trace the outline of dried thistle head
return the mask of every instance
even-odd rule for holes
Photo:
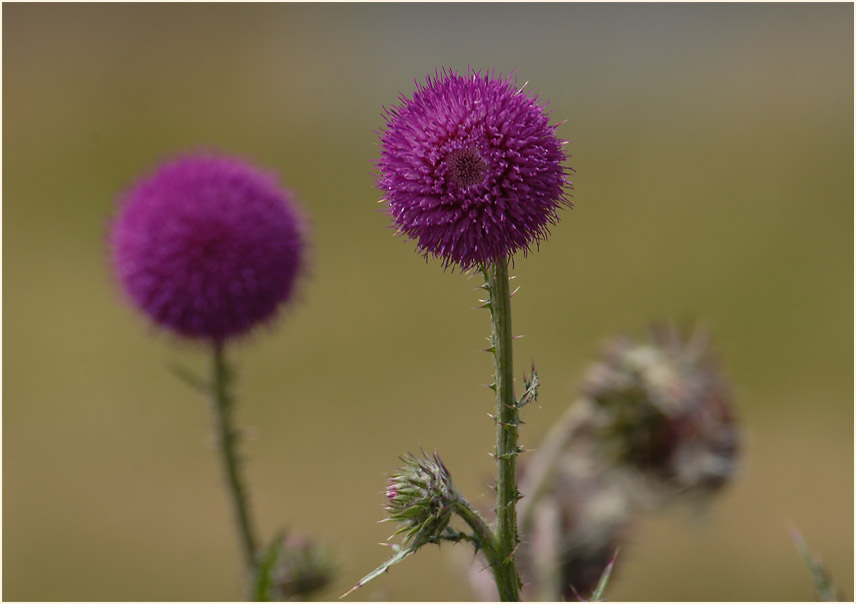
[[[707,335],[700,330],[686,337],[673,327],[659,326],[652,329],[647,341],[637,342],[624,338],[616,339],[609,344],[602,359],[590,368],[584,388],[584,395],[593,406],[593,423],[601,452],[616,465],[638,472],[669,490],[707,492],[716,490],[725,484],[734,472],[737,455],[738,436],[730,391],[709,348]]]

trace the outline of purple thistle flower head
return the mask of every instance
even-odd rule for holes
[[[460,74],[445,68],[417,86],[412,98],[400,95],[401,105],[385,110],[386,125],[382,133],[377,186],[384,193],[387,209],[398,231],[415,240],[421,253],[441,258],[445,266],[456,264],[464,269],[507,257],[519,250],[527,251],[547,236],[549,226],[558,220],[557,209],[572,205],[562,192],[570,169],[563,166],[565,141],[558,138],[543,105],[516,85],[514,79],[476,71]]]
[[[216,342],[248,332],[254,326],[272,318],[280,304],[290,299],[304,256],[304,223],[289,194],[279,187],[275,178],[238,159],[217,156],[189,155],[164,164],[124,194],[110,233],[114,273],[133,302],[157,324],[182,336]]]

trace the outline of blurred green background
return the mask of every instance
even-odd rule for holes
[[[683,513],[653,514],[640,524],[608,596],[614,600],[798,600],[812,598],[809,575],[789,539],[785,522],[796,522],[848,598],[853,596],[853,5],[847,4],[213,5],[86,5],[8,4],[3,5],[3,598],[7,600],[216,600],[241,598],[240,557],[210,435],[208,406],[166,369],[174,362],[205,369],[206,351],[158,333],[126,305],[108,270],[105,231],[117,193],[166,156],[200,147],[241,155],[279,173],[312,218],[312,274],[303,282],[300,301],[271,329],[263,329],[230,350],[239,371],[240,421],[255,436],[245,447],[253,510],[266,538],[283,524],[316,536],[337,548],[342,572],[331,599],[386,557],[381,490],[398,454],[421,446],[439,451],[470,500],[489,508],[492,496],[490,358],[480,352],[489,329],[487,313],[475,310],[478,282],[425,261],[389,229],[372,183],[382,109],[440,65],[514,71],[549,103],[573,157],[575,210],[565,212],[546,244],[513,267],[522,288],[514,300],[517,375],[534,359],[542,379],[541,407],[527,409],[522,442],[533,447],[577,394],[582,374],[605,338],[618,333],[639,334],[652,319],[700,320],[710,327],[737,398],[745,435],[740,473],[700,523]],[[471,598],[460,563],[465,549],[427,549],[350,599],[454,600]]]

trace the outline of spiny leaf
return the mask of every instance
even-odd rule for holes
[[[521,408],[530,403],[537,400],[538,389],[541,384],[533,364],[531,378],[527,379],[524,375],[524,391],[517,403],[517,407]]]
[[[811,572],[817,597],[821,601],[830,602],[837,601],[835,590],[827,573],[818,560],[810,551],[800,531],[793,524],[789,528],[792,540],[801,556]]]
[[[169,365],[169,370],[180,380],[195,390],[207,396],[211,394],[212,390],[212,385],[206,380],[200,377],[187,368],[182,365],[176,364]]]
[[[614,565],[619,549],[617,547],[612,558],[605,569],[601,577],[597,586],[592,594],[590,601],[595,602],[602,602],[604,593],[609,581]]]
[[[401,562],[407,557],[416,551],[416,547],[401,548],[398,546],[393,546],[395,553],[390,559],[386,561],[373,571],[368,574],[359,581],[347,592],[340,597],[340,599],[345,597],[357,589],[361,588],[367,583],[388,571],[390,567]]]

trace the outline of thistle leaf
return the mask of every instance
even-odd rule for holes
[[[820,601],[829,602],[833,602],[838,600],[836,593],[828,574],[819,561],[810,551],[805,540],[799,530],[794,526],[790,526],[789,530],[793,541],[804,562],[811,572],[814,584],[816,595]]]
[[[590,601],[593,602],[602,602],[604,593],[609,581],[619,549],[616,548],[615,553],[602,574],[597,586],[592,594]]]
[[[200,377],[184,366],[179,364],[174,363],[169,366],[169,370],[181,381],[195,390],[206,396],[210,395],[212,391],[212,385],[206,380]]]
[[[537,401],[538,388],[540,383],[537,373],[533,365],[530,379],[527,379],[524,375],[524,391],[517,403],[517,408],[521,408],[532,402]]]
[[[400,548],[399,546],[393,545],[395,553],[390,559],[386,561],[373,571],[368,574],[359,581],[347,592],[340,597],[340,599],[345,597],[357,589],[362,587],[367,583],[385,573],[392,566],[399,563],[418,549],[417,547]]]

